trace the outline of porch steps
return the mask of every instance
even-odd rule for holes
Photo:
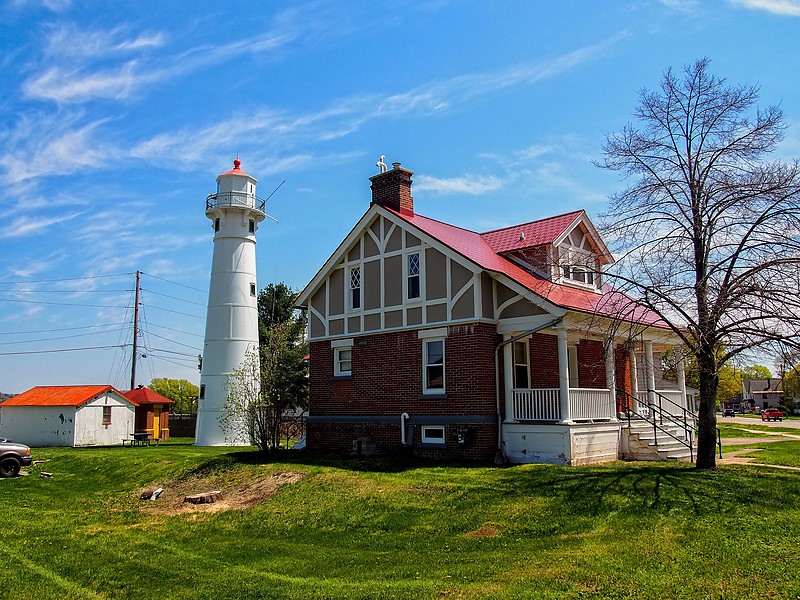
[[[687,462],[691,460],[691,452],[687,446],[660,430],[655,435],[652,424],[642,420],[632,421],[630,427],[626,424],[623,428],[623,458],[631,460],[673,460]],[[661,427],[680,440],[685,440],[685,435],[682,428],[673,424],[665,424]]]

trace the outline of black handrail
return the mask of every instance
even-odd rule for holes
[[[657,396],[659,400],[659,409],[663,423],[663,415],[667,414],[670,421],[677,424],[681,424],[681,422],[675,418],[676,417],[669,412],[665,412],[662,405],[662,401],[665,400],[683,412],[683,419],[682,424],[687,437],[692,433],[697,435],[697,429],[694,425],[689,423],[689,416],[690,412],[683,406],[676,403],[669,398],[661,394],[655,390],[648,390],[648,394],[651,392]]]
[[[645,403],[649,413],[653,413],[652,416],[642,414],[631,407],[640,402],[640,400],[631,394],[621,389],[616,392],[629,400],[629,405],[625,410],[627,417],[629,429],[631,425],[631,413],[653,425],[654,435],[654,443],[658,446],[658,435],[657,431],[660,430],[679,443],[689,448],[690,452],[690,460],[694,463],[693,450],[693,439],[694,427],[684,429],[689,440],[679,438],[666,429],[662,428],[664,415],[666,414],[667,420],[676,425],[683,425],[680,421],[676,420],[673,415],[664,412],[662,408],[648,402]],[[658,422],[660,419],[661,425]],[[657,412],[658,420],[656,417]]]

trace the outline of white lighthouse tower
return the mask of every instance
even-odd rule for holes
[[[243,365],[247,351],[258,348],[258,328],[255,235],[259,223],[265,218],[264,201],[256,197],[256,179],[240,169],[241,161],[236,157],[234,168],[217,176],[217,191],[206,198],[206,216],[212,221],[214,232],[214,244],[201,375],[195,443],[202,446],[246,445],[250,443],[242,422],[226,414],[228,376]]]

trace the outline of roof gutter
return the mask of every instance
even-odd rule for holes
[[[494,351],[495,357],[495,380],[496,412],[498,429],[497,448],[497,461],[505,461],[505,456],[502,445],[502,425],[503,421],[500,404],[499,353],[500,349],[509,344],[536,333],[559,323],[563,320],[563,316],[521,333],[501,342],[496,346]]]

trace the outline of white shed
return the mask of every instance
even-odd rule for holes
[[[89,386],[37,386],[0,404],[0,436],[34,447],[51,446],[89,446],[119,444],[134,431],[136,404],[110,385]]]

